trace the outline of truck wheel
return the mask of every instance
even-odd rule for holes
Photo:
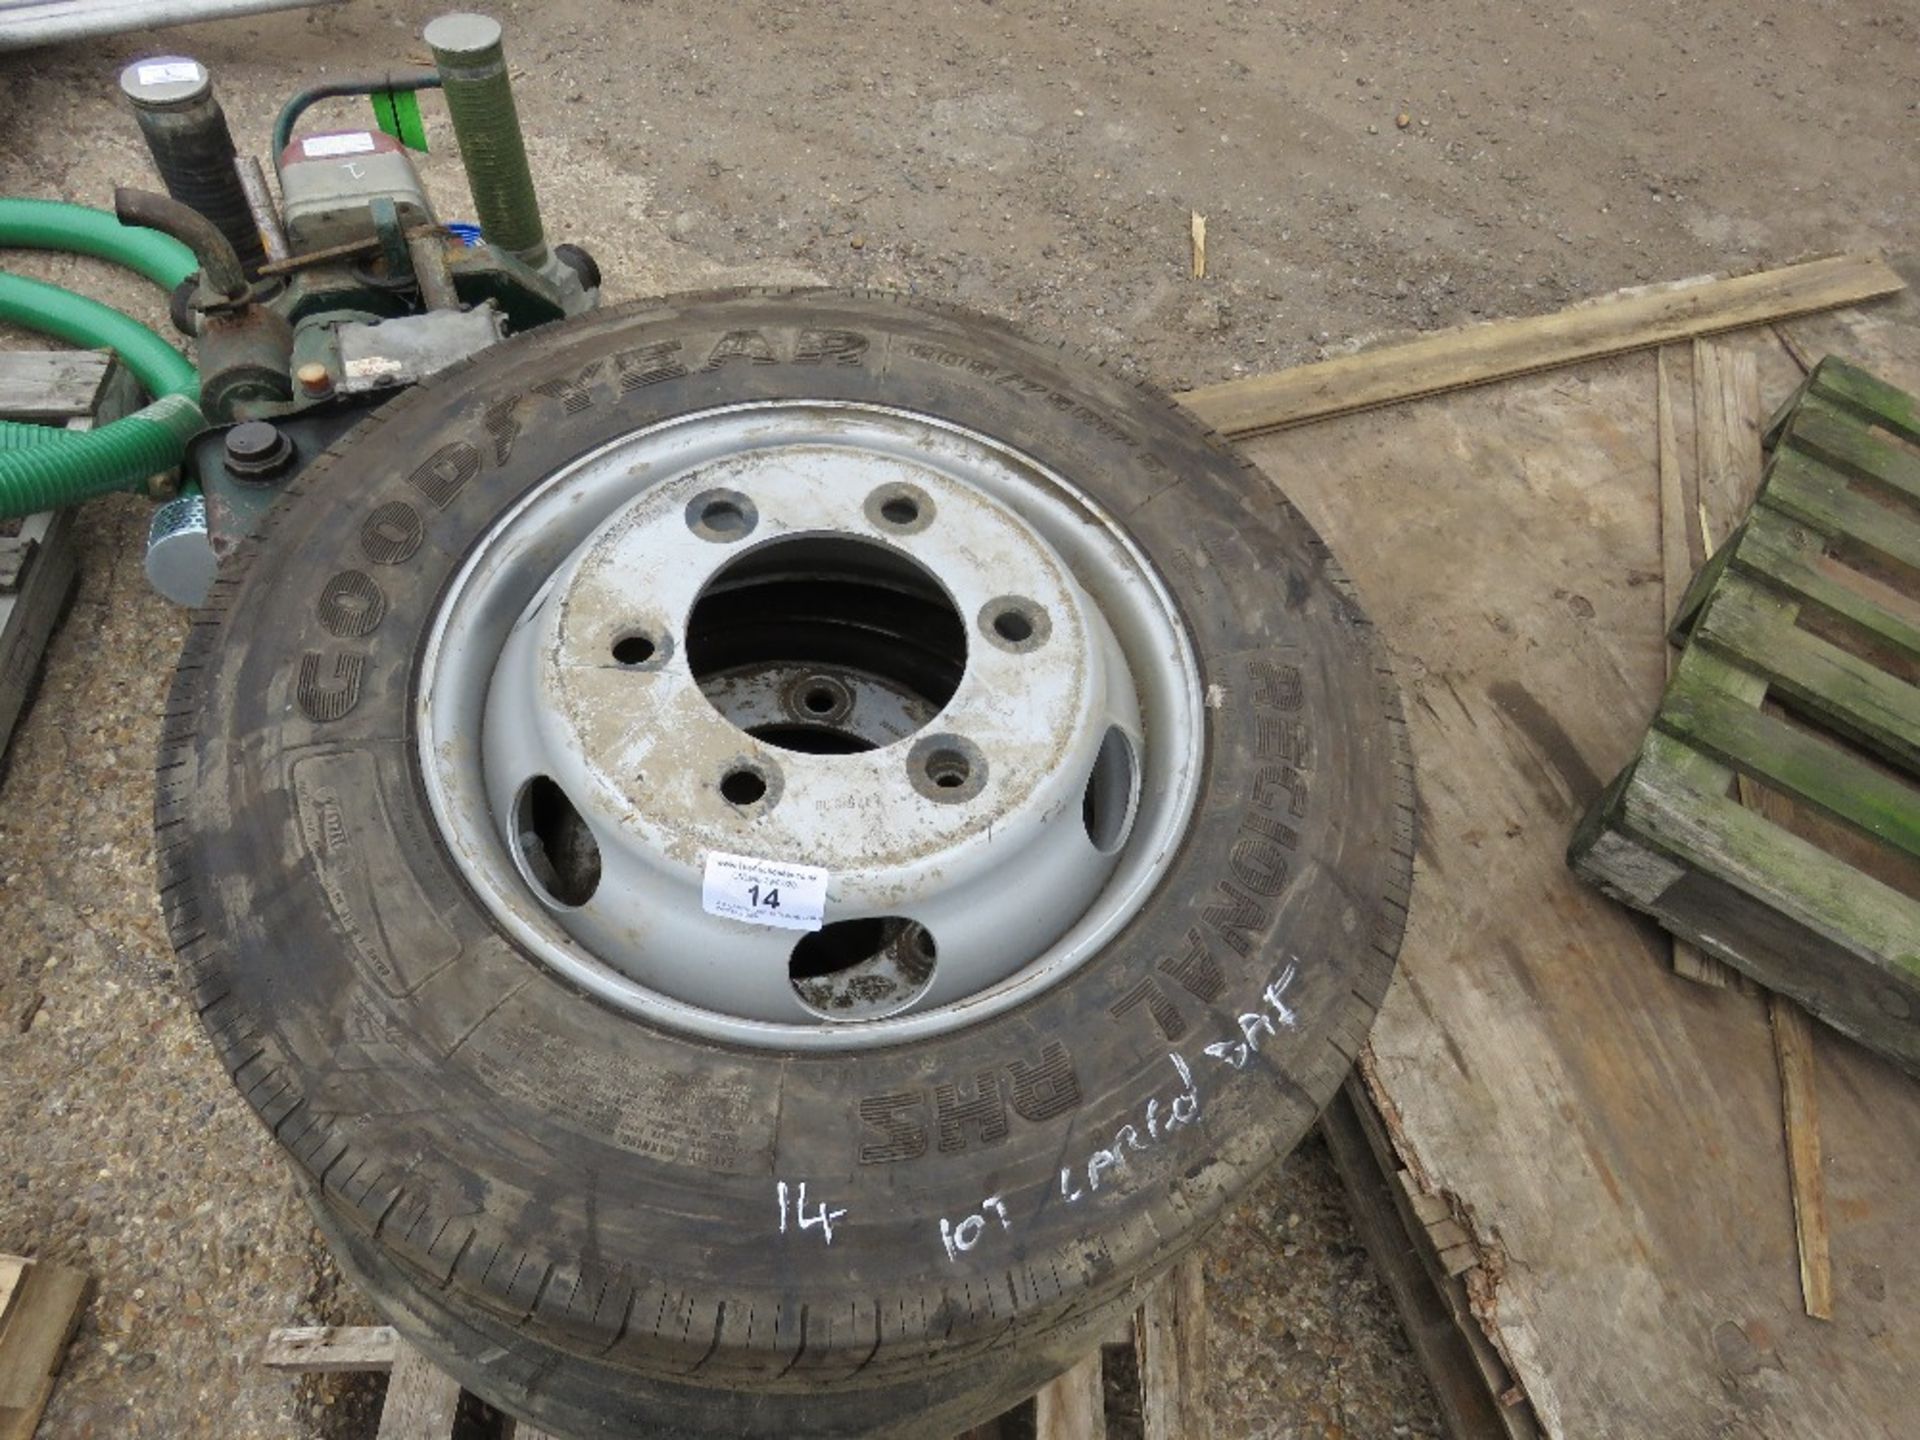
[[[986,1419],[1093,1347],[1154,1278],[1303,1135],[1350,1067],[1390,978],[1405,919],[1413,844],[1412,777],[1397,695],[1373,632],[1327,549],[1275,488],[1162,395],[979,316],[876,294],[742,292],[653,301],[534,331],[407,392],[311,466],[227,566],[179,664],[159,765],[157,825],[165,909],[200,1015],[237,1084],[293,1161],[337,1254],[412,1340],[484,1399],[556,1434],[938,1436]]]

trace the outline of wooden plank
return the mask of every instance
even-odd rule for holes
[[[59,351],[10,351],[0,354],[0,419],[57,424],[92,413],[114,367],[109,351],[63,350]]]
[[[394,1359],[376,1440],[450,1440],[461,1391],[459,1384],[411,1346],[402,1342]]]
[[[20,1285],[26,1270],[31,1262],[21,1257],[6,1255],[0,1257],[0,1326],[4,1325],[5,1319],[19,1293]]]
[[[1913,395],[1881,379],[1872,373],[1837,356],[1830,356],[1817,368],[1812,379],[1812,387],[1818,394],[1846,405],[1912,443],[1920,443],[1920,404]]]
[[[1139,1362],[1143,1440],[1182,1440],[1210,1433],[1205,1400],[1206,1318],[1203,1261],[1197,1252],[1186,1255],[1150,1293],[1135,1324]]]
[[[1728,694],[1720,677],[1731,667],[1707,651],[1689,652],[1655,719],[1662,730],[1715,757],[1718,761],[1857,829],[1861,834],[1920,858],[1920,790],[1902,783],[1847,752],[1756,708],[1751,702]]]
[[[1422,825],[1408,941],[1372,1036],[1369,1086],[1391,1123],[1394,1155],[1430,1192],[1450,1195],[1490,1247],[1484,1268],[1470,1273],[1478,1321],[1507,1358],[1514,1386],[1552,1436],[1657,1436],[1664,1440],[1907,1434],[1920,1370],[1920,1085],[1843,1038],[1820,1037],[1820,1125],[1834,1235],[1835,1320],[1817,1325],[1802,1313],[1777,1069],[1762,1002],[1674,985],[1655,930],[1567,872],[1559,840],[1639,745],[1665,680],[1653,356],[1638,356],[1407,406],[1385,427],[1365,415],[1301,427],[1249,442],[1247,452],[1310,518],[1351,575],[1398,667],[1420,769]],[[1919,309],[1902,295],[1854,327],[1842,316],[1794,325],[1812,353],[1846,352],[1892,378],[1891,345]],[[1801,378],[1777,350],[1760,372],[1770,400]],[[1420,476],[1419,524],[1381,525],[1381,515],[1406,514],[1408,474]],[[1693,453],[1682,384],[1675,398],[1683,459]],[[1920,383],[1920,340],[1905,373]]]
[[[1870,663],[1795,625],[1792,604],[1763,592],[1739,575],[1728,575],[1696,628],[1696,639],[1765,677],[1775,693],[1791,697],[1795,704],[1909,771],[1920,770],[1920,688],[1904,683]]]
[[[1761,422],[1756,357],[1750,344],[1734,339],[1695,339],[1693,346],[1693,384],[1699,507],[1713,537],[1730,536],[1751,505],[1761,479]]]
[[[1842,582],[1827,561],[1825,536],[1793,522],[1790,518],[1763,502],[1749,517],[1733,564],[1744,573],[1787,593],[1805,612],[1809,607],[1849,626],[1874,643],[1920,661],[1920,604],[1890,588],[1874,584],[1855,573],[1850,584]]]
[[[1656,417],[1661,565],[1664,603],[1670,631],[1683,630],[1694,570],[1692,537],[1696,528],[1691,524],[1674,411],[1678,346],[1663,346],[1656,354]],[[1737,973],[1680,937],[1671,938],[1670,964],[1677,975],[1714,988],[1733,987]],[[1677,652],[1670,649],[1666,656],[1669,675],[1677,659]]]
[[[1803,1301],[1807,1315],[1827,1321],[1833,1318],[1833,1290],[1828,1216],[1823,1175],[1814,1074],[1812,1025],[1806,1012],[1791,1000],[1776,993],[1769,997],[1770,1025],[1781,1083],[1784,1128],[1788,1143],[1789,1175],[1796,1230]]]
[[[1839,472],[1792,448],[1781,448],[1769,467],[1765,497],[1767,504],[1831,536],[1844,536],[1860,549],[1882,556],[1909,571],[1920,572],[1920,521],[1857,493]]]
[[[30,1440],[48,1403],[69,1341],[80,1322],[93,1282],[82,1272],[43,1260],[29,1263],[19,1279],[16,1296],[0,1331],[0,1440]]]
[[[1842,256],[1750,275],[1621,294],[1546,315],[1445,331],[1369,352],[1197,389],[1178,398],[1207,424],[1234,439],[1269,432],[1300,423],[1699,336],[1763,324],[1779,318],[1853,304],[1899,291],[1905,282],[1876,257]]]
[[[1102,1354],[1097,1350],[1041,1390],[1035,1396],[1035,1440],[1104,1440],[1106,1429]]]
[[[1862,424],[1859,417],[1815,394],[1794,414],[1791,429],[1784,434],[1784,443],[1842,471],[1874,483],[1913,503],[1920,504],[1920,454],[1897,444]]]
[[[402,1343],[392,1326],[279,1327],[269,1334],[260,1359],[266,1368],[294,1373],[328,1373],[391,1370]]]
[[[1431,1384],[1450,1440],[1532,1440],[1539,1432],[1526,1405],[1502,1406],[1496,1398],[1511,1387],[1511,1377],[1479,1329],[1465,1285],[1438,1266],[1427,1236],[1431,1223],[1452,1218],[1445,1199],[1422,1190],[1409,1172],[1398,1168],[1361,1074],[1351,1076],[1321,1118],[1320,1127],[1342,1181],[1356,1229],[1396,1305],[1406,1336]]]

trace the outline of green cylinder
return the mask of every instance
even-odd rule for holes
[[[62,427],[10,421],[0,421],[0,451],[32,448],[58,439],[66,433]]]
[[[545,265],[548,254],[537,199],[521,133],[502,44],[501,25],[487,16],[456,12],[436,18],[425,27],[424,38],[434,54],[483,235],[489,243],[507,249],[535,270]]]
[[[123,225],[108,211],[51,200],[0,198],[0,248],[47,249],[92,255],[125,266],[170,291],[200,267],[187,246],[172,237],[147,228]]]

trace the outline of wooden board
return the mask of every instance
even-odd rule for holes
[[[31,1440],[49,1399],[68,1344],[81,1319],[92,1287],[90,1278],[77,1270],[44,1261],[28,1261],[16,1269],[10,1261],[6,1268],[13,1278],[0,1323],[0,1440]]]
[[[376,1440],[450,1440],[461,1393],[459,1384],[404,1341],[393,1362]]]
[[[1409,940],[1372,1040],[1369,1089],[1403,1168],[1465,1224],[1478,1259],[1463,1275],[1478,1320],[1549,1436],[1732,1440],[1908,1435],[1920,1372],[1920,1086],[1844,1039],[1820,1034],[1820,1131],[1832,1231],[1833,1322],[1803,1314],[1773,1043],[1763,1000],[1683,983],[1667,968],[1663,933],[1579,883],[1561,857],[1573,820],[1639,743],[1665,677],[1655,360],[1642,354],[1282,432],[1245,446],[1327,536],[1395,654],[1413,732],[1423,813]],[[1920,318],[1903,295],[1898,326],[1883,312],[1794,323],[1789,332],[1813,356],[1838,348],[1902,386],[1920,370]],[[1784,346],[1756,355],[1763,401],[1782,400],[1800,377]]]
[[[1694,337],[1763,324],[1775,319],[1852,304],[1900,290],[1903,280],[1883,262],[1873,257],[1844,256],[1727,279],[1710,278],[1622,293],[1546,315],[1465,327],[1293,369],[1203,387],[1178,398],[1204,422],[1232,438],[1243,438],[1314,420]]]
[[[28,701],[46,647],[78,576],[72,512],[57,510],[24,518],[16,528],[0,522],[0,767],[4,763],[10,739]],[[0,351],[0,420],[32,422],[79,429],[124,415],[138,404],[138,389],[130,374],[105,351]]]

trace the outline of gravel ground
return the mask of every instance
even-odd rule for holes
[[[591,245],[617,298],[726,283],[859,283],[950,297],[1097,349],[1176,388],[1314,358],[1382,333],[1541,310],[1617,286],[1905,241],[1920,191],[1920,26],[1911,10],[1863,0],[1684,8],[1653,0],[1574,10],[1525,0],[1222,3],[886,4],[551,1],[493,8],[504,19],[551,233]],[[0,1136],[0,1249],[80,1263],[101,1285],[40,1433],[45,1437],[347,1437],[371,1434],[367,1386],[290,1384],[253,1364],[272,1324],[368,1318],[316,1245],[267,1141],[243,1110],[178,998],[151,886],[150,771],[159,707],[184,619],[147,590],[139,566],[143,504],[121,499],[88,507],[81,583],[0,793],[0,1095],[14,1121]],[[1264,1440],[1438,1435],[1431,1399],[1347,1219],[1325,1152],[1315,1142],[1245,1204],[1211,1254],[1216,1435]],[[281,97],[314,79],[423,55],[417,31],[438,5],[356,3],[0,57],[0,191],[107,203],[113,183],[151,180],[136,131],[114,100],[113,75],[129,58],[178,49],[210,64],[242,145],[260,146]],[[152,290],[93,261],[8,256],[8,266],[76,287],[164,327]],[[443,215],[468,214],[457,166],[440,156],[428,172]],[[1209,278],[1187,275],[1191,211],[1208,215]]]

